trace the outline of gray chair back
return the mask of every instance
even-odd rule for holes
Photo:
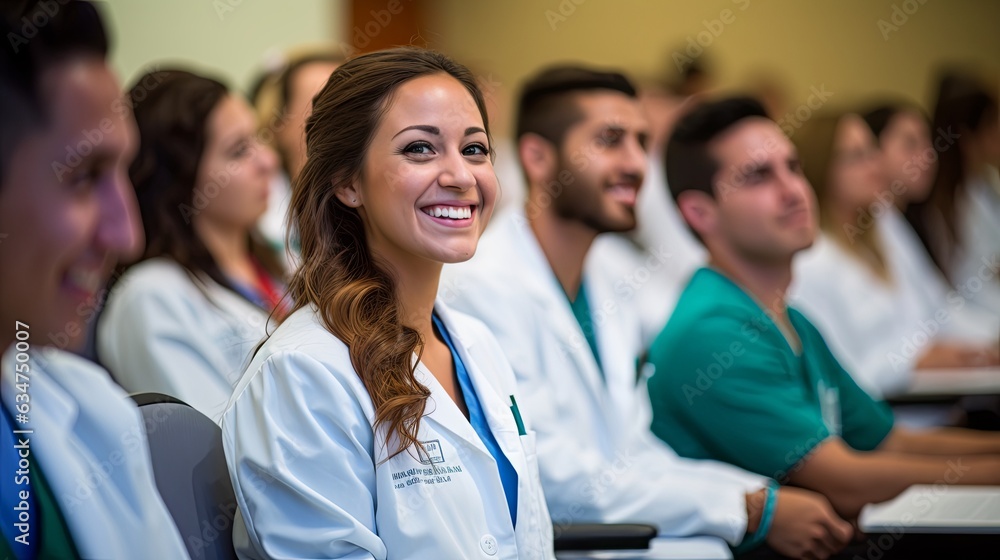
[[[221,430],[211,419],[176,398],[156,393],[142,393],[130,396],[139,406],[148,440],[156,485],[180,533],[192,560],[228,560],[237,558],[232,541],[232,533],[237,504],[229,476],[222,445]]]

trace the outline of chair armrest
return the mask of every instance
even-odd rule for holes
[[[556,551],[605,550],[640,550],[649,548],[651,540],[656,537],[658,531],[655,526],[644,524],[570,524],[568,525],[558,525],[554,541],[554,547]]]

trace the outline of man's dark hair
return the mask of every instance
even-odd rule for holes
[[[694,190],[704,192],[714,197],[713,179],[721,165],[709,154],[708,143],[742,120],[753,117],[770,118],[761,103],[751,97],[734,97],[702,104],[680,119],[673,131],[667,144],[665,154],[666,179],[675,201],[683,191]]]
[[[73,56],[93,55],[105,58],[108,50],[108,39],[99,13],[91,3],[80,0],[5,0],[0,3],[0,32],[6,44],[0,46],[0,185],[5,177],[12,153],[30,130],[46,124],[49,117],[46,102],[39,88],[40,77],[49,68]]]
[[[567,130],[585,117],[579,107],[569,99],[572,94],[600,90],[616,91],[633,98],[637,96],[635,88],[623,74],[611,71],[603,71],[579,66],[561,65],[546,68],[527,81],[523,87],[518,101],[515,131],[515,138],[519,139],[525,134],[534,133],[557,145],[561,144]]]

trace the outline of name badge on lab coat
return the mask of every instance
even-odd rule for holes
[[[421,442],[423,450],[418,449],[418,454],[420,463],[429,465],[430,464],[443,463],[445,460],[439,440],[431,440],[429,441]]]
[[[842,435],[841,415],[839,399],[839,389],[836,387],[830,387],[821,379],[817,385],[817,390],[819,394],[822,417],[825,425],[830,434],[839,436]]]

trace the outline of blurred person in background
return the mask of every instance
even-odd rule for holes
[[[648,164],[646,150],[649,127],[631,82],[619,72],[575,66],[546,67],[525,84],[518,104],[517,127],[519,162],[529,182],[529,197],[525,206],[499,218],[471,261],[446,268],[441,297],[485,322],[499,340],[512,365],[525,399],[522,403],[536,421],[540,471],[554,523],[587,522],[613,523],[640,522],[655,524],[664,536],[710,535],[721,538],[742,553],[766,544],[788,555],[814,554],[821,557],[846,543],[850,527],[833,513],[826,499],[717,462],[684,460],[650,433],[648,398],[636,365],[644,350],[639,309],[650,302],[623,293],[603,275],[609,270],[619,274],[636,271],[603,243],[608,235],[636,227],[636,199]],[[616,473],[608,482],[603,473]]]
[[[609,283],[619,285],[621,290],[635,291],[635,299],[643,302],[635,307],[642,321],[643,343],[647,348],[665,324],[682,289],[692,273],[705,262],[706,253],[685,225],[669,192],[660,158],[649,158],[643,187],[639,192],[636,204],[637,228],[626,234],[613,234],[602,236],[602,241],[595,248],[596,253],[617,253],[622,260],[622,266],[599,271]],[[678,45],[666,58],[660,77],[641,85],[637,96],[650,126],[647,153],[661,154],[675,122],[700,102],[714,87],[715,78],[710,58],[705,53],[695,57],[687,56],[684,45]],[[651,277],[641,284],[628,277],[627,271],[635,270],[651,258],[663,266],[647,267]]]
[[[297,233],[289,232],[288,210],[293,182],[306,161],[305,122],[311,112],[313,98],[322,89],[330,75],[345,59],[330,49],[297,49],[283,57],[258,79],[251,90],[250,100],[256,110],[262,138],[273,147],[280,157],[280,171],[272,180],[267,210],[258,222],[259,231],[274,250],[284,253],[289,270],[295,267],[298,247]]]
[[[854,113],[829,112],[812,116],[793,137],[807,177],[816,194],[821,232],[812,248],[795,257],[795,282],[790,290],[790,299],[814,322],[857,383],[877,399],[904,392],[915,368],[939,368],[985,366],[998,364],[996,341],[956,340],[944,331],[945,324],[952,322],[954,311],[940,302],[927,300],[915,284],[904,277],[913,271],[895,265],[892,254],[900,250],[885,243],[874,215],[881,215],[880,206],[891,193],[882,157],[871,130],[862,118]]]
[[[129,170],[139,203],[147,244],[140,261],[127,267],[113,288],[97,328],[98,358],[126,390],[133,392],[159,392],[178,398],[218,422],[253,347],[264,337],[270,314],[282,315],[289,304],[284,298],[284,271],[281,259],[257,234],[254,226],[267,207],[269,187],[279,164],[273,151],[259,141],[257,119],[246,102],[219,81],[182,70],[159,70],[139,78],[130,92],[139,130],[138,153]]]
[[[877,195],[879,202],[869,209],[887,251],[886,258],[897,282],[913,284],[913,293],[920,294],[923,303],[933,310],[949,310],[954,318],[942,326],[942,331],[953,337],[987,341],[997,340],[1000,332],[1000,317],[965,299],[961,293],[954,291],[923,245],[905,216],[908,209],[927,200],[937,174],[938,148],[945,151],[956,139],[945,130],[938,130],[932,139],[929,119],[920,107],[905,101],[893,101],[874,106],[864,113],[863,117],[875,136],[882,155],[882,162],[887,186]]]
[[[683,216],[709,249],[711,263],[694,274],[670,320],[650,351],[650,360],[656,369],[648,384],[653,413],[652,430],[684,457],[721,460],[827,497],[842,518],[855,520],[865,504],[889,500],[914,484],[934,484],[959,461],[964,467],[955,484],[1000,485],[1000,434],[952,428],[919,431],[898,427],[887,407],[863,391],[827,345],[819,330],[784,298],[793,277],[793,256],[812,245],[817,233],[816,200],[795,148],[759,102],[750,98],[729,98],[703,105],[681,120],[666,150],[668,179]],[[862,164],[859,170],[833,172],[840,178],[851,178],[859,200],[864,194],[860,175],[874,160],[867,125],[858,117],[833,115],[828,123],[837,133],[837,156],[851,158],[837,163]],[[867,305],[863,296],[845,304]]]
[[[983,308],[994,317],[1000,316],[1000,171],[1000,113],[997,99],[998,91],[973,75],[961,72],[948,72],[940,81],[933,116],[933,130],[948,140],[934,146],[938,156],[939,170],[928,203],[914,207],[908,216],[934,260],[943,270],[954,288],[962,295]]]
[[[121,99],[120,84],[107,63],[108,40],[101,18],[92,4],[83,1],[41,2],[10,1],[0,4],[0,33],[13,42],[0,50],[0,222],[4,237],[0,246],[0,309],[2,362],[0,376],[0,557],[17,559],[52,558],[188,558],[185,546],[155,485],[143,420],[134,404],[102,369],[66,351],[81,345],[87,318],[80,310],[92,309],[117,260],[133,258],[142,250],[142,232],[127,169],[139,142],[132,115]],[[30,37],[23,36],[25,22],[45,21]],[[55,335],[63,335],[64,348],[47,346]]]

